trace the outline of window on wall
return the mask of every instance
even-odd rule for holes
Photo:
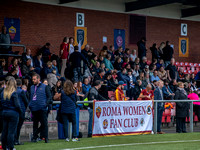
[[[136,44],[142,37],[146,37],[146,17],[144,16],[130,15],[130,24],[129,29],[130,27],[129,36],[129,44]]]

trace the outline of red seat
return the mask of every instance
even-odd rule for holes
[[[184,73],[188,73],[188,70],[184,70]]]
[[[199,65],[196,63],[194,63],[194,67],[197,67]]]
[[[194,117],[194,122],[198,122],[198,118],[196,114]]]
[[[191,70],[191,67],[187,67],[187,70]]]
[[[185,65],[183,68],[182,66],[183,70],[187,70],[186,69]]]
[[[198,67],[195,69],[198,73],[199,71],[199,69]]]
[[[188,70],[188,74],[192,74],[192,71],[190,70]]]
[[[162,116],[162,123],[165,123],[165,117],[167,116]]]
[[[179,67],[181,65],[179,64],[181,63],[177,62],[174,64]]]
[[[185,65],[186,67],[190,65],[189,64],[188,62],[185,62]]]
[[[194,66],[194,64],[193,63],[189,63],[189,66]]]
[[[199,62],[198,67],[200,67],[200,63]]]
[[[186,65],[182,62],[180,62],[180,66],[183,66]]]
[[[194,74],[196,75],[198,73],[195,69]]]

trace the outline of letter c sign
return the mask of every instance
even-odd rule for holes
[[[187,24],[181,24],[181,36],[187,36]]]
[[[79,27],[84,27],[84,13],[76,13],[76,26]]]

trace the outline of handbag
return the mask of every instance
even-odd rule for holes
[[[61,112],[61,103],[58,110],[57,109],[57,114],[56,119],[59,123],[64,124]]]

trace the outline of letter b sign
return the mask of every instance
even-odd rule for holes
[[[79,27],[84,27],[84,13],[76,13],[76,26]]]

